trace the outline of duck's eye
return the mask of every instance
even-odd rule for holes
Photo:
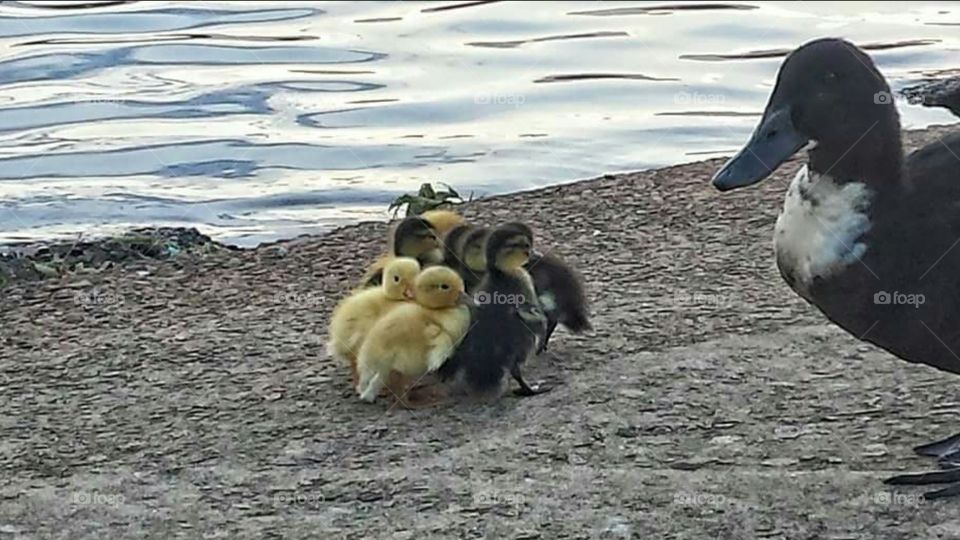
[[[766,133],[765,138],[768,140],[772,139],[778,135],[778,130],[774,129]]]
[[[444,283],[445,284],[440,284],[440,289],[443,290],[447,290],[451,287],[449,285]]]
[[[400,277],[398,276],[394,276],[393,279],[394,282],[399,283],[400,281]]]

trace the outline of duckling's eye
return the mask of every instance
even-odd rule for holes
[[[451,287],[449,285],[444,283],[445,284],[440,284],[440,289],[443,290],[447,290]]]
[[[398,276],[394,276],[393,279],[394,282],[399,283],[400,281],[400,277]]]

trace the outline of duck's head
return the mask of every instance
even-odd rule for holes
[[[486,241],[485,254],[488,270],[496,269],[505,272],[514,272],[520,269],[529,260],[533,246],[533,234],[531,229],[524,224],[515,222],[502,225],[492,231]]]
[[[486,242],[490,234],[489,228],[475,228],[464,236],[461,241],[458,251],[463,262],[471,271],[481,273],[485,271],[487,266],[485,251]]]
[[[463,217],[454,211],[443,209],[436,209],[423,212],[420,216],[425,220],[431,224],[439,236],[443,237],[456,227],[464,224],[465,221]]]
[[[394,255],[400,257],[412,257],[424,262],[439,263],[442,259],[442,253],[439,240],[435,230],[429,221],[417,216],[412,216],[403,219],[397,225],[392,236],[392,250]]]
[[[473,230],[473,226],[466,224],[461,224],[449,230],[443,237],[443,247],[445,259],[455,261],[453,262],[462,263],[462,259],[459,250],[464,238]]]
[[[430,309],[441,309],[469,303],[469,298],[466,294],[463,281],[455,271],[445,266],[435,266],[426,269],[417,276],[415,283],[415,298],[418,303]]]
[[[881,177],[898,173],[902,155],[898,116],[889,87],[869,56],[854,45],[842,39],[819,39],[803,45],[788,55],[781,67],[774,88],[759,124],[744,148],[713,177],[713,185],[722,192],[754,184],[766,178],[780,165],[804,147],[810,148],[810,169],[845,181],[877,171]]]
[[[416,259],[404,257],[400,257],[390,261],[384,269],[382,285],[385,295],[392,300],[413,299],[414,295],[414,284],[417,277],[420,272],[420,264]]]

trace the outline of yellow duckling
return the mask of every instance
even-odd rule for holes
[[[357,355],[366,336],[377,320],[396,307],[414,298],[413,287],[421,266],[416,259],[402,257],[391,260],[384,269],[385,278],[381,286],[360,290],[341,301],[333,311],[329,326],[328,352],[334,358],[350,366],[354,385],[357,381]]]
[[[463,217],[455,212],[450,210],[440,209],[434,209],[423,212],[420,217],[430,223],[440,238],[444,237],[453,229],[458,226],[462,225],[466,222]]]
[[[356,388],[361,399],[372,403],[386,384],[392,371],[408,377],[413,377],[436,371],[453,352],[466,333],[470,324],[469,300],[465,293],[463,282],[455,271],[442,265],[425,269],[415,280],[415,303],[406,303],[392,310],[377,322],[368,334],[360,349],[357,361],[359,381]]]

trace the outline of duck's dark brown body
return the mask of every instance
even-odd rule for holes
[[[949,153],[960,155],[960,133],[916,152],[906,159],[903,179],[898,184],[877,192],[870,208],[871,228],[862,238],[868,249],[860,259],[825,279],[816,279],[803,295],[831,320],[858,338],[875,344],[909,362],[925,364],[960,375],[960,161]],[[786,282],[794,281],[783,271]]]

